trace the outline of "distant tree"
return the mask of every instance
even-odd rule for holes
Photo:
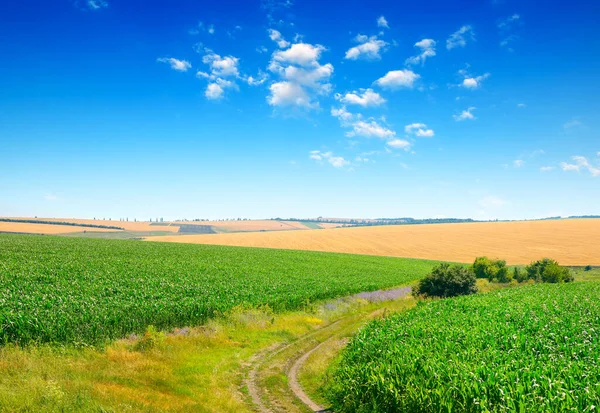
[[[499,280],[509,280],[513,278],[509,273],[504,260],[493,260],[484,256],[482,257],[477,257],[472,265],[472,269],[477,278],[487,278],[491,282],[495,281],[502,282],[509,282]]]
[[[592,270],[592,266],[591,265],[587,265],[586,267],[585,265],[584,271],[590,271]]]
[[[513,272],[513,279],[514,279],[519,282],[519,283],[524,281],[527,280],[527,273],[526,271],[522,271],[521,268],[517,267],[514,267]]]
[[[477,292],[476,279],[475,275],[471,269],[460,265],[455,265],[451,266],[447,263],[442,263],[433,269],[431,273],[421,280],[413,293],[418,296],[433,297],[442,297],[442,298],[455,296],[472,294]]]
[[[540,282],[553,283],[570,282],[574,281],[574,277],[569,269],[558,264],[558,262],[549,258],[545,258],[532,263],[525,268],[527,274],[527,278]]]

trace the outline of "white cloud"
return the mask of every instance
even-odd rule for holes
[[[289,49],[275,52],[273,55],[273,61],[289,64],[293,64],[303,66],[313,66],[315,62],[319,59],[321,54],[325,49],[325,47],[318,45],[313,45],[306,43],[298,43],[292,45]]]
[[[499,29],[505,29],[509,28],[515,24],[520,20],[520,15],[518,14],[514,14],[501,21],[497,25]]]
[[[261,54],[268,52],[268,50],[265,46],[261,46],[256,48],[256,51]]]
[[[525,108],[526,106],[527,105],[523,103],[519,103],[518,105],[517,103],[517,108]]]
[[[552,166],[543,166],[545,167],[541,167],[540,170],[542,172],[549,172],[554,170],[556,168]]]
[[[587,170],[594,177],[600,176],[600,169],[590,164],[586,157],[580,156],[573,156],[571,159],[576,163],[570,164],[565,162],[561,162],[560,166],[563,171],[575,171],[579,172],[583,170]]]
[[[481,207],[486,208],[499,208],[507,204],[507,201],[499,197],[495,196],[487,196],[483,198],[478,202]]]
[[[322,152],[318,150],[314,150],[309,153],[309,158],[316,161],[326,161],[336,168],[341,168],[351,163],[349,161],[340,156],[335,156],[330,152]]]
[[[473,107],[470,107],[466,110],[464,110],[458,115],[453,115],[453,118],[457,121],[472,120],[476,119],[472,112],[477,108]]]
[[[213,52],[209,49],[206,49],[207,54],[202,58],[203,63],[208,64],[211,70],[211,74],[217,77],[239,76],[239,72],[238,68],[239,58],[232,56],[227,56],[223,57]]]
[[[347,111],[345,107],[342,107],[338,109],[336,108],[332,108],[331,111],[331,115],[338,118],[343,125],[345,125],[353,119],[354,115]]]
[[[457,47],[465,47],[467,43],[467,40],[474,40],[474,33],[472,27],[469,25],[465,25],[455,32],[447,39],[446,44],[447,49],[450,50]]]
[[[352,124],[352,130],[345,135],[349,137],[360,136],[371,138],[390,139],[395,137],[395,132],[388,128],[381,125],[374,120],[366,121],[362,120],[358,120]]]
[[[269,29],[268,31],[270,39],[276,43],[277,43],[278,47],[284,49],[282,48],[287,48],[290,44],[289,42],[285,40],[279,31],[273,29]]]
[[[174,70],[185,72],[192,67],[190,63],[188,61],[184,60],[180,60],[173,58],[158,58],[157,61],[159,62],[166,63],[170,64],[171,68]]]
[[[196,35],[200,34],[200,30],[208,33],[212,36],[215,32],[215,28],[214,24],[206,25],[201,21],[197,22],[197,26],[193,28],[188,30],[189,35]],[[237,29],[240,26],[236,26],[236,31]]]
[[[382,51],[388,43],[382,40],[380,40],[375,36],[367,37],[369,36],[358,34],[354,40],[360,44],[351,48],[345,53],[345,59],[354,60],[362,59],[365,60],[377,60],[381,59],[380,51]]]
[[[393,140],[389,140],[386,144],[391,147],[393,148],[400,149],[408,149],[411,145],[409,141],[401,139],[391,139]]]
[[[514,14],[499,22],[497,26],[501,35],[504,36],[500,43],[500,47],[506,47],[509,52],[515,51],[509,46],[520,37],[511,33],[515,27],[520,24],[520,14]]]
[[[404,131],[409,135],[414,135],[418,137],[433,137],[435,134],[433,130],[428,128],[426,124],[420,123],[414,123],[405,126]]]
[[[513,165],[515,168],[519,168],[523,166],[525,162],[524,160],[518,159],[513,161]]]
[[[596,154],[596,156],[600,157],[600,152],[599,150]]]
[[[382,14],[377,20],[377,26],[380,27],[385,28],[389,28],[389,27],[388,23],[386,19]]]
[[[402,70],[398,70],[390,71],[384,76],[376,81],[375,84],[385,89],[396,89],[404,87],[407,88],[413,88],[415,81],[421,77],[412,71],[407,69]]]
[[[52,194],[46,194],[44,197],[45,200],[50,201],[55,201],[59,198],[56,195]]]
[[[263,72],[259,69],[258,73],[256,77],[250,76],[245,77],[244,80],[251,86],[256,86],[261,85],[266,82],[269,76],[265,73]]]
[[[213,100],[217,100],[222,98],[224,93],[224,91],[222,87],[216,83],[210,83],[207,87],[205,91],[205,95],[207,99]]]
[[[407,65],[413,64],[417,64],[419,63],[424,64],[428,57],[432,57],[436,55],[435,48],[437,42],[432,39],[422,39],[421,41],[417,42],[414,46],[421,49],[421,53],[418,55],[407,59],[406,62]]]
[[[271,93],[267,100],[270,105],[275,106],[293,106],[302,107],[310,109],[315,107],[306,91],[299,85],[295,83],[286,81],[273,83],[269,88]]]
[[[464,79],[460,86],[470,89],[477,89],[482,86],[481,85],[483,81],[483,80],[487,79],[490,75],[489,73],[485,73],[485,74],[478,76],[474,77],[466,75]]]
[[[325,49],[323,46],[303,43],[297,43],[285,50],[276,51],[273,55],[268,68],[272,72],[281,77],[281,81],[272,84],[270,88],[271,93],[267,99],[268,103],[273,106],[289,106],[307,109],[315,109],[319,107],[319,102],[314,100],[317,96],[329,94],[332,87],[329,80],[334,70],[333,66],[329,63],[322,65],[317,61]]]
[[[91,10],[98,10],[102,8],[106,8],[108,7],[108,3],[106,1],[102,0],[88,0],[86,3],[87,7]]]
[[[359,91],[355,91],[347,93],[344,95],[336,94],[335,98],[340,101],[344,103],[349,104],[359,105],[363,107],[367,107],[378,106],[386,102],[384,98],[381,95],[369,88],[367,89],[362,89]]]

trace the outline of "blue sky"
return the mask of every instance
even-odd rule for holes
[[[58,0],[5,2],[0,7],[0,216],[219,218],[236,217],[459,217],[512,219],[599,213],[600,197],[600,31],[598,6],[589,1],[549,2],[507,0],[403,2],[378,0],[335,2],[301,0],[227,1]]]

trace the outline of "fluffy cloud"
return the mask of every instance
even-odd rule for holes
[[[545,167],[541,167],[540,170],[542,172],[549,172],[554,170],[555,168],[556,167],[548,166],[543,166]]]
[[[448,38],[446,42],[446,46],[448,50],[459,47],[465,47],[468,40],[474,40],[474,33],[472,27],[469,25],[465,25],[455,32]]]
[[[386,144],[391,147],[397,149],[408,149],[411,145],[409,141],[403,139],[399,139],[395,138],[397,139],[392,139],[387,142]]]
[[[314,150],[309,153],[309,158],[313,160],[321,162],[322,161],[326,161],[336,168],[341,168],[351,163],[342,157],[333,155],[332,152],[322,152],[318,150]]]
[[[414,135],[418,137],[433,137],[435,134],[433,130],[428,128],[426,124],[420,123],[414,123],[405,126],[405,133],[409,135]]]
[[[432,57],[436,55],[435,49],[436,43],[433,39],[424,39],[413,45],[421,50],[420,54],[407,59],[406,62],[407,65],[422,63],[423,65],[428,57]]]
[[[239,58],[231,56],[227,56],[223,57],[213,52],[209,49],[206,49],[207,54],[202,58],[203,63],[208,64],[211,70],[211,74],[217,77],[239,76],[239,72],[238,68]]]
[[[326,49],[320,45],[313,45],[306,43],[297,43],[292,45],[289,49],[275,52],[273,55],[273,61],[283,63],[304,66],[314,66],[315,62],[319,59],[321,54]]]
[[[296,43],[287,49],[274,52],[268,69],[273,73],[279,76],[281,80],[272,84],[270,88],[270,94],[267,99],[268,103],[273,106],[287,106],[308,109],[314,109],[319,107],[319,103],[315,100],[317,96],[330,94],[331,89],[330,78],[334,70],[333,66],[329,63],[321,65],[318,61],[325,48],[320,45],[313,45],[305,43]]]
[[[357,105],[364,107],[378,106],[385,103],[385,99],[381,95],[369,88],[370,89],[362,89],[359,91],[355,91],[347,93],[344,95],[336,94],[335,98],[343,103]]]
[[[235,82],[236,79],[241,78],[239,71],[239,58],[232,56],[221,56],[209,49],[204,49],[205,54],[202,59],[203,63],[209,66],[209,73],[198,71],[196,77],[207,79],[209,82],[205,91],[205,97],[210,100],[217,100],[223,98],[225,90],[230,89],[238,90],[238,86]]]
[[[256,86],[261,85],[266,82],[269,76],[265,73],[263,71],[259,70],[257,75],[256,77],[250,76],[245,77],[244,80],[251,86]]]
[[[170,64],[171,68],[178,71],[185,72],[192,67],[190,63],[188,61],[184,60],[180,60],[173,58],[158,58],[157,61],[159,62],[166,63]]]
[[[586,157],[580,156],[574,156],[571,158],[574,163],[569,163],[563,162],[560,164],[562,171],[575,171],[579,172],[583,170],[586,170],[594,177],[600,176],[600,168],[595,167],[590,163]]]
[[[380,40],[375,36],[367,37],[369,36],[358,34],[354,40],[359,44],[356,46],[349,49],[346,53],[345,58],[351,60],[356,60],[360,59],[367,60],[377,60],[381,59],[380,51],[386,47],[388,43],[382,40]]]
[[[513,161],[513,165],[515,168],[519,168],[523,166],[525,162],[524,160],[518,159]]]
[[[390,139],[395,137],[395,132],[388,128],[381,125],[374,120],[366,121],[362,120],[358,120],[352,124],[352,130],[345,135],[349,137],[360,136],[371,138]]]
[[[519,103],[518,105],[517,103],[517,108],[525,108],[526,106],[527,105],[523,103]]]
[[[269,29],[268,31],[270,39],[276,43],[277,43],[278,47],[284,49],[282,48],[287,48],[290,44],[289,42],[285,40],[279,31],[273,29]]]
[[[470,107],[466,110],[463,110],[460,114],[456,115],[453,115],[453,117],[456,121],[473,120],[477,118],[472,113],[476,108],[474,107]]]
[[[377,26],[380,27],[385,28],[389,28],[389,27],[388,23],[386,19],[382,14],[377,20]]]
[[[390,71],[384,76],[376,81],[375,80],[375,84],[385,89],[413,88],[415,81],[421,77],[412,71],[407,69],[403,70]]]
[[[490,76],[489,72],[484,74],[479,76],[474,77],[469,75],[466,75],[465,73],[465,77],[460,85],[461,86],[468,89],[477,89],[481,86],[482,82]]]

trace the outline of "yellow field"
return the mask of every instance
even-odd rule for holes
[[[53,222],[66,222],[78,224],[84,224],[101,225],[121,227],[128,231],[160,231],[177,232],[180,227],[170,226],[167,222],[163,225],[150,225],[150,222],[140,222],[112,220],[74,219],[76,218],[41,218],[22,217],[13,219],[32,219]],[[87,228],[88,231],[97,229],[94,228]],[[77,231],[66,231],[69,232],[80,232],[81,228]],[[39,224],[30,224],[34,226]],[[116,231],[111,229],[109,231]]]
[[[90,232],[114,232],[115,230],[99,228],[80,227],[76,226],[64,225],[40,224],[24,223],[0,222],[0,232],[26,233],[31,234],[57,234],[81,232],[85,231]]]
[[[262,220],[256,220],[238,221],[232,220],[230,221],[208,221],[174,222],[174,224],[205,225],[213,226],[218,230],[233,232],[246,232],[269,231],[303,230],[310,229],[300,222],[292,221]]]
[[[308,250],[433,259],[460,262],[472,262],[476,256],[484,255],[505,259],[510,264],[526,264],[539,258],[550,257],[565,265],[600,265],[600,219],[571,219],[563,220],[444,224],[389,226],[326,229],[315,231],[290,231],[251,233],[149,237],[148,241],[159,241]]]

